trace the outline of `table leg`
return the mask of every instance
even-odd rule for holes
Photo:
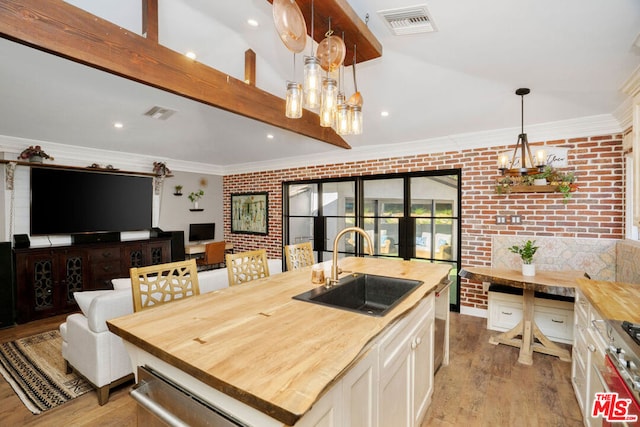
[[[532,355],[534,351],[558,357],[563,361],[571,361],[571,357],[569,351],[560,347],[548,339],[542,332],[536,324],[534,318],[534,310],[535,294],[533,290],[523,290],[523,318],[515,327],[510,330],[494,336],[490,337],[489,342],[494,345],[503,344],[520,348],[518,362],[523,364],[532,365]]]
[[[533,331],[535,323],[534,322],[534,290],[523,290],[523,319],[522,342],[519,355],[518,362],[523,364],[530,365],[532,364],[533,343],[534,336]]]

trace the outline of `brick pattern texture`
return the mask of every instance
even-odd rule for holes
[[[463,266],[491,266],[491,235],[547,236],[565,238],[624,238],[625,166],[621,134],[529,143],[534,151],[537,145],[568,147],[568,167],[563,169],[574,171],[579,188],[565,205],[561,193],[526,193],[496,194],[495,187],[498,178],[497,163],[498,153],[511,150],[514,146],[501,146],[354,162],[349,162],[224,176],[223,181],[224,203],[224,239],[233,243],[237,251],[265,248],[272,259],[282,257],[282,183],[289,181],[448,169],[462,169],[462,215],[461,258]],[[239,234],[230,234],[230,194],[236,193],[259,192],[267,191],[269,195],[269,232],[267,236]],[[481,286],[465,280],[461,284],[461,306],[485,309],[487,297]],[[496,214],[506,215],[517,214],[523,219],[520,224],[495,224]]]

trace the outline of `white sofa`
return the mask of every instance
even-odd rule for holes
[[[74,296],[82,312],[68,315],[65,323],[61,324],[59,328],[63,340],[62,347],[62,354],[69,372],[73,369],[92,383],[97,390],[99,404],[103,405],[108,401],[110,389],[133,378],[133,368],[121,338],[109,332],[105,321],[133,313],[133,307],[130,278],[112,279],[114,290],[107,290],[76,292]],[[198,272],[200,293],[206,293],[228,287],[228,277],[227,268]],[[282,259],[270,259],[268,262],[270,275],[282,272]]]

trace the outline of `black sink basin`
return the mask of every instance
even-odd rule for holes
[[[360,273],[354,273],[340,279],[339,283],[328,289],[322,286],[292,297],[295,299],[375,316],[383,316],[424,282],[420,281]]]

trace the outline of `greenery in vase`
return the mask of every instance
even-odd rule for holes
[[[536,252],[539,247],[535,246],[535,241],[527,240],[523,245],[519,246],[515,245],[509,248],[509,251],[513,253],[518,254],[521,258],[524,264],[532,264],[532,259]]]
[[[204,195],[204,191],[201,189],[195,192],[191,192],[188,197],[190,201],[195,203],[196,202]]]
[[[34,146],[30,146],[21,152],[18,158],[20,160],[27,160],[33,157],[40,157],[46,159],[54,160],[53,156],[50,156],[38,145]]]
[[[181,194],[181,193],[183,186],[181,185],[177,185],[173,188],[175,188],[175,193],[177,194]]]

